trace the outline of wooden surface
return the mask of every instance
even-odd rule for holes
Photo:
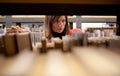
[[[116,52],[110,51],[104,48],[86,47],[77,47],[73,48],[72,52],[65,52],[65,53],[58,49],[59,50],[50,50],[46,53],[39,53],[39,51],[29,51],[25,50],[17,55],[12,57],[5,57],[1,55],[0,56],[0,68],[1,66],[0,72],[0,76],[120,76],[120,54],[118,54],[114,53]]]

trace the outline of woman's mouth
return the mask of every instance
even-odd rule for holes
[[[59,33],[63,32],[62,31],[62,28],[58,28],[57,31]]]

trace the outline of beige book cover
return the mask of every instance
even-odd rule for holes
[[[17,43],[18,49],[19,52],[25,50],[32,50],[32,45],[31,40],[30,33],[17,33],[16,36]]]
[[[7,34],[3,36],[3,41],[5,48],[4,52],[6,56],[7,54],[9,56],[10,55],[14,55],[17,51],[17,47],[15,39],[15,34],[13,33],[9,33],[11,34]]]

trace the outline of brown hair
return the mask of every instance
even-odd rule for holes
[[[45,16],[45,24],[44,22],[45,26],[45,35],[48,39],[49,38],[53,37],[52,30],[52,28],[51,28],[54,22],[55,22],[59,19],[61,15],[49,15]],[[64,28],[65,32],[66,35],[70,33],[69,32],[68,20],[67,16],[65,16],[66,20],[65,29]]]

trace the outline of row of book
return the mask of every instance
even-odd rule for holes
[[[32,39],[35,37],[33,37],[33,33],[27,32],[23,32],[25,33],[9,33],[2,36],[1,35],[1,39],[2,43],[1,42],[2,49],[4,54],[8,56],[14,55],[18,53],[27,49],[28,50],[34,51],[35,46],[36,47],[38,51],[43,52],[47,52],[47,50],[52,49],[60,49],[64,51],[71,51],[72,46],[87,46],[87,34],[84,34],[74,33],[72,37],[68,35],[64,36],[63,37],[62,39],[58,38],[51,38],[51,42],[48,42],[47,38],[43,36],[41,38],[38,34],[37,32],[37,35],[36,35],[38,39],[41,39],[37,41],[37,43],[36,42],[36,41],[36,39]],[[36,43],[37,44],[36,45],[32,45],[34,44],[32,43]],[[0,49],[1,51],[1,47]]]
[[[32,50],[32,44],[30,36],[30,33],[11,33],[1,36],[1,40],[3,40],[2,44],[1,44],[3,52],[6,56],[9,56],[14,55],[22,51],[22,50],[29,49],[27,50]]]

